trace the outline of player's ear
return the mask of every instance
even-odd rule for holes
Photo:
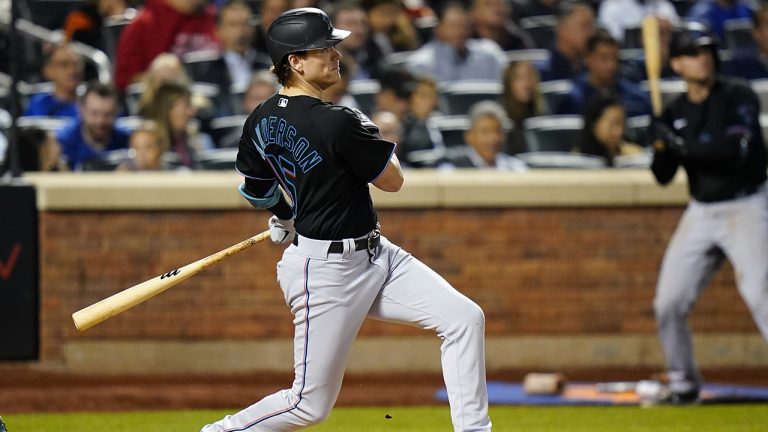
[[[287,59],[291,68],[292,69],[298,72],[302,72],[303,70],[303,64],[301,61],[301,57],[295,54],[289,54]]]
[[[678,57],[672,57],[674,58],[670,58],[670,66],[673,71],[678,75],[680,75],[681,66],[680,65],[680,58]]]

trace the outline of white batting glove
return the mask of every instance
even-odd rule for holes
[[[270,237],[272,241],[277,244],[288,244],[292,242],[296,234],[293,219],[285,220],[280,219],[274,215],[269,218],[268,226],[270,231]]]

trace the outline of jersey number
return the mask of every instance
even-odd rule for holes
[[[277,157],[273,155],[267,154],[267,158],[272,166],[277,168],[275,171],[279,178],[280,183],[289,195],[293,204],[293,215],[295,219],[298,212],[299,204],[294,181],[296,177],[296,169],[294,163],[281,156]]]

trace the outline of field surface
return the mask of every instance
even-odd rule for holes
[[[735,405],[639,408],[635,407],[492,407],[491,414],[495,431],[580,432],[621,431],[690,432],[765,432],[768,424],[768,405]],[[5,416],[9,432],[61,432],[66,431],[89,432],[183,432],[198,431],[203,424],[232,412],[224,410],[196,410],[187,411],[45,414],[18,414]],[[335,409],[327,422],[307,430],[313,432],[381,432],[385,431],[442,432],[452,430],[447,406],[427,407],[344,407]]]

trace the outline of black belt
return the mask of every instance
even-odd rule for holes
[[[372,250],[379,246],[380,240],[380,235],[372,235],[371,237],[355,240],[355,251]],[[344,241],[332,241],[327,253],[344,253]],[[298,234],[294,237],[293,244],[298,246]]]

